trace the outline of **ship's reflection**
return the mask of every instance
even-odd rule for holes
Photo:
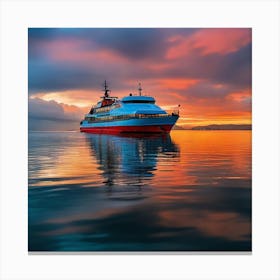
[[[136,186],[140,187],[147,184],[153,177],[157,169],[157,165],[159,158],[163,158],[165,161],[178,159],[179,155],[179,148],[172,140],[170,135],[155,135],[131,134],[115,136],[102,134],[87,134],[86,138],[91,150],[92,154],[96,159],[100,165],[100,170],[102,170],[104,178],[104,184],[109,187],[114,186]]]

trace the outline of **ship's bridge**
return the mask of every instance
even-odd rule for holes
[[[121,99],[122,102],[125,103],[144,103],[153,104],[155,103],[155,99],[153,97],[147,96],[139,96],[141,95],[136,96],[130,95],[131,96],[127,96]]]

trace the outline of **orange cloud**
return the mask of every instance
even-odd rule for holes
[[[159,86],[168,89],[172,89],[177,90],[186,89],[198,83],[201,80],[195,79],[160,79],[162,80],[157,80],[158,84],[159,82]]]
[[[228,98],[232,99],[232,100],[237,102],[241,102],[245,100],[250,99],[252,94],[251,91],[252,90],[242,90],[244,91],[230,93],[228,96]]]
[[[41,92],[33,94],[30,98],[32,99],[35,98],[39,98],[45,101],[50,101],[52,100],[58,103],[61,103],[69,105],[69,106],[86,107],[92,106],[94,100],[95,103],[96,99],[102,94],[99,92],[95,92],[91,90],[65,90],[67,91],[51,92]]]

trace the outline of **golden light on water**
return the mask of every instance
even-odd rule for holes
[[[177,186],[186,184],[191,185],[199,184],[201,176],[197,176],[191,172],[198,167],[206,166],[210,172],[223,162],[221,160],[225,157],[229,163],[229,176],[233,176],[232,173],[238,173],[240,177],[247,178],[251,163],[249,149],[251,149],[251,131],[171,131],[171,137],[172,141],[178,148],[178,152],[175,157],[170,158],[160,154],[154,156],[155,166],[152,171],[153,175],[151,182],[156,182],[162,186]],[[70,184],[77,182],[85,184],[91,182],[93,178],[100,182],[104,181],[102,173],[110,171],[114,178],[114,169],[108,170],[115,167],[116,164],[123,164],[126,169],[131,163],[126,158],[126,154],[132,152],[128,149],[135,149],[139,155],[139,164],[143,162],[143,154],[145,150],[142,142],[131,146],[130,139],[121,139],[123,144],[117,148],[121,151],[117,158],[110,156],[117,147],[109,142],[98,141],[100,147],[93,151],[93,146],[85,139],[85,146],[81,149],[75,142],[57,151],[54,161],[50,161],[50,158],[46,156],[37,156],[36,160],[44,165],[44,169],[40,169],[37,173],[32,174],[32,177],[57,178],[63,178]],[[56,181],[40,182],[41,185],[58,185]]]

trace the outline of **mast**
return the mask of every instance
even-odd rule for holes
[[[109,93],[110,91],[108,88],[108,86],[106,81],[105,79],[104,86],[104,96],[105,98],[109,97]]]
[[[143,95],[142,94],[142,90],[141,83],[139,83],[138,86],[139,96]]]

